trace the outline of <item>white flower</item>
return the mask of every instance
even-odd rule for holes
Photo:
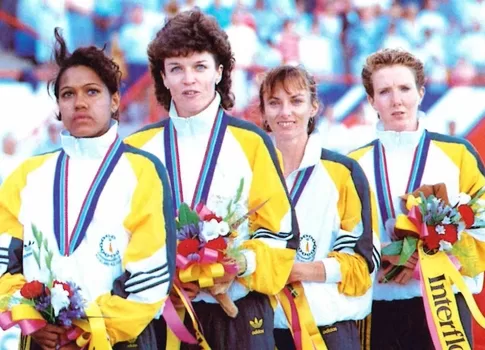
[[[200,234],[202,239],[206,242],[208,242],[219,237],[218,230],[218,224],[217,220],[213,219],[208,222],[204,222],[203,224],[203,228],[201,234]]]
[[[61,284],[57,284],[50,290],[51,292],[51,303],[54,310],[54,313],[56,317],[58,316],[60,311],[64,308],[66,308],[70,305],[69,295],[68,291],[64,290],[63,286]]]
[[[470,202],[471,198],[471,196],[465,193],[460,193],[458,196],[458,198],[457,205],[461,205],[468,204]]]
[[[214,219],[212,219],[212,220],[208,222],[204,222],[203,227],[201,234],[201,238],[206,242],[208,242],[219,237],[220,236],[224,236],[228,234],[230,230],[228,223],[224,221],[218,222]]]
[[[439,243],[440,247],[439,251],[451,251],[453,246],[452,245],[450,242],[443,240],[442,239]]]
[[[219,224],[218,222],[218,228],[217,226],[218,234],[221,236],[225,236],[229,233],[230,229],[230,228],[227,222],[223,221],[222,220]]]
[[[438,234],[440,235],[444,235],[445,233],[445,227],[441,225],[437,225],[435,229]]]
[[[447,216],[445,216],[442,221],[442,224],[447,225],[447,224],[451,224],[451,221],[449,217]]]

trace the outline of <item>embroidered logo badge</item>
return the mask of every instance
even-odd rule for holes
[[[127,348],[132,349],[136,349],[134,348],[138,349],[137,338],[133,338],[133,339],[127,341]]]
[[[102,236],[99,246],[99,251],[96,255],[99,261],[105,265],[109,266],[113,266],[117,265],[121,263],[121,256],[119,251],[116,246],[116,236],[109,234]]]
[[[253,330],[252,331],[252,335],[255,335],[264,334],[263,323],[263,319],[257,319],[255,316],[254,320],[250,320],[249,322]]]
[[[35,242],[29,240],[28,242],[24,243],[23,255],[23,259],[25,259],[32,255],[33,253],[33,249],[32,251],[34,244],[35,246]]]
[[[304,235],[300,237],[300,241],[297,253],[297,259],[300,261],[305,262],[309,262],[314,261],[316,253],[316,249],[317,247],[315,239],[310,235],[304,234],[306,235]]]

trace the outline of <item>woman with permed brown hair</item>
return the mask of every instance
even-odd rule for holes
[[[121,75],[118,66],[97,47],[82,47],[69,54],[63,37],[56,28],[55,35],[57,45],[54,53],[58,71],[51,84],[59,109],[58,117],[65,128],[61,134],[62,149],[33,157],[25,161],[0,187],[0,295],[14,295],[25,283],[35,280],[45,283],[53,276],[56,280],[73,283],[80,288],[80,294],[86,305],[97,310],[96,318],[100,319],[106,331],[103,344],[96,344],[98,349],[122,348],[157,349],[153,327],[147,327],[163,305],[170,289],[174,270],[175,243],[173,239],[175,230],[170,188],[163,165],[152,155],[123,143],[118,134],[119,87]],[[65,344],[70,317],[85,317],[81,311],[72,316],[60,313],[55,324],[48,324],[30,335],[22,337],[21,348],[30,350],[79,349],[75,341]],[[41,262],[37,263],[34,257],[42,256],[47,249],[52,253],[52,269]],[[34,225],[43,237],[39,240]]]
[[[273,310],[267,295],[275,295],[284,287],[292,267],[298,238],[294,213],[287,194],[274,147],[266,134],[253,125],[229,116],[225,111],[233,106],[234,98],[231,93],[231,72],[234,66],[234,59],[227,36],[214,19],[196,10],[179,13],[167,22],[148,47],[150,66],[158,101],[169,111],[169,119],[148,127],[128,137],[126,142],[154,154],[166,165],[169,172],[176,209],[183,201],[194,208],[200,202],[222,217],[226,217],[228,204],[235,198],[239,186],[243,182],[239,212],[242,216],[251,209],[256,209],[245,223],[238,228],[238,241],[242,249],[238,262],[239,270],[235,275],[227,273],[216,281],[215,287],[231,283],[227,293],[240,311],[235,318],[229,317],[211,294],[194,283],[176,283],[188,293],[203,330],[208,346],[213,349],[274,349],[273,328]],[[161,331],[159,349],[179,347],[166,341],[167,334]],[[181,304],[177,296],[170,296],[176,307]],[[182,348],[199,348],[199,345],[182,344]]]
[[[485,186],[485,169],[479,156],[472,145],[464,139],[431,132],[424,128],[418,117],[418,110],[425,93],[425,77],[423,63],[409,52],[397,49],[385,49],[368,56],[362,71],[362,78],[368,101],[376,111],[379,119],[376,140],[350,154],[362,167],[368,179],[378,204],[379,233],[383,248],[389,245],[396,237],[395,227],[396,217],[404,211],[402,195],[425,190],[423,185],[445,184],[450,203],[461,193],[473,196]],[[442,299],[444,288],[440,283],[432,285],[433,295],[425,295],[423,291],[428,280],[427,275],[418,278],[414,277],[417,263],[422,265],[427,253],[414,253],[402,264],[400,256],[383,251],[381,258],[382,264],[378,274],[378,282],[374,284],[370,334],[370,349],[394,349],[425,350],[439,348],[467,349],[472,342],[470,312],[461,293],[450,290],[447,296]],[[485,233],[483,229],[473,227],[462,232],[460,242],[465,245],[468,257],[473,264],[462,261],[459,270],[470,293],[478,293],[483,285],[483,272],[485,268]],[[444,234],[450,228],[443,219]],[[440,275],[444,272],[445,265],[437,267]],[[437,311],[439,323],[434,321],[432,315]],[[440,246],[446,247],[445,241],[441,240]],[[453,256],[455,250],[448,253]],[[452,309],[456,310],[452,318]]]

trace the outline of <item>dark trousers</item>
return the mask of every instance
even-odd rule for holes
[[[380,350],[435,350],[430,334],[426,320],[423,300],[420,296],[409,300],[377,301],[373,302],[371,318],[371,349]],[[472,329],[471,314],[461,293],[455,295],[462,324],[469,342],[472,343]]]
[[[208,343],[212,350],[274,350],[275,345],[273,336],[274,320],[274,312],[267,296],[255,292],[251,292],[245,297],[235,302],[239,310],[238,316],[233,319],[227,316],[219,304],[200,302],[193,303],[194,309],[202,325],[204,335]],[[166,324],[164,320],[160,318],[156,327],[158,344],[158,350],[166,349]],[[198,350],[200,346],[181,343],[181,350]],[[184,323],[190,331],[194,334],[190,318],[186,315]]]
[[[318,327],[325,343],[329,350],[360,350],[360,345],[361,347],[356,321],[341,321],[329,326]],[[277,350],[294,350],[296,349],[292,334],[289,329],[275,329],[274,334]]]

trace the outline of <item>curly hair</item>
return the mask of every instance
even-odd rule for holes
[[[71,55],[68,51],[65,41],[60,32],[60,28],[55,28],[54,33],[56,41],[54,52],[54,57],[58,70],[54,78],[48,82],[48,91],[53,90],[57,102],[59,98],[60,80],[67,69],[78,66],[84,66],[93,70],[106,86],[111,95],[119,92],[122,73],[118,65],[104,53],[105,47],[102,49],[93,46],[77,48]],[[111,115],[113,119],[119,120],[119,109]],[[58,121],[62,119],[60,112],[57,116]]]
[[[310,100],[312,104],[320,107],[317,90],[317,85],[313,77],[301,66],[283,65],[270,70],[265,76],[260,86],[259,93],[259,103],[260,112],[264,115],[265,108],[264,101],[264,96],[271,96],[274,92],[277,86],[282,86],[288,94],[291,92],[290,87],[296,87],[310,92]],[[310,118],[307,130],[308,136],[315,130],[315,117]],[[271,132],[271,130],[268,124],[264,122],[263,126],[266,131]]]
[[[155,85],[155,94],[158,101],[166,110],[169,110],[172,96],[169,90],[165,87],[161,73],[165,73],[164,68],[165,59],[173,57],[186,57],[194,53],[208,52],[212,54],[215,60],[217,66],[222,65],[223,69],[221,81],[217,84],[216,89],[221,96],[221,104],[224,109],[231,109],[234,105],[234,95],[230,92],[232,82],[231,77],[231,73],[235,65],[235,59],[227,35],[220,27],[216,20],[211,16],[205,15],[197,9],[181,12],[166,22],[163,28],[159,30],[156,36],[148,46],[148,53],[150,69]]]
[[[424,65],[419,59],[407,51],[400,49],[384,49],[376,52],[367,57],[367,58],[361,73],[362,82],[368,96],[373,97],[374,93],[372,78],[373,73],[382,68],[397,65],[401,65],[409,68],[414,73],[416,85],[418,89],[424,87],[425,81]]]

